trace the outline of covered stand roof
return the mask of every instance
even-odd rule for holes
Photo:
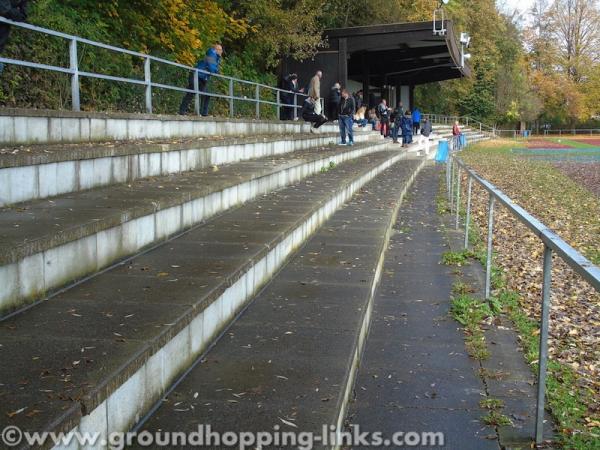
[[[445,21],[446,34],[442,36],[433,34],[433,22],[406,23],[368,26],[326,30],[324,34],[330,45],[326,51],[345,52],[348,59],[346,79],[361,80],[368,74],[371,83],[378,85],[389,84],[416,85],[471,75],[468,67],[460,68],[460,49],[451,21]],[[437,22],[438,27],[442,24]]]

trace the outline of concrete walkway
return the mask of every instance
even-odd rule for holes
[[[445,436],[445,446],[433,448],[486,450],[499,448],[495,430],[479,421],[487,413],[479,407],[479,403],[485,396],[485,387],[478,375],[479,364],[467,356],[461,328],[449,315],[451,288],[453,281],[453,268],[440,264],[442,253],[448,250],[440,220],[436,210],[436,196],[439,178],[438,169],[430,166],[419,175],[402,210],[395,227],[397,232],[391,239],[378,292],[376,296],[371,327],[355,388],[356,398],[349,411],[348,424],[360,425],[360,431],[381,432],[390,440],[394,432],[442,432]]]

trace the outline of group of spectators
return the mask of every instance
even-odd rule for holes
[[[306,94],[300,114],[303,120],[312,123],[311,132],[315,133],[322,125],[330,120],[339,122],[341,145],[353,145],[353,126],[356,122],[360,128],[371,125],[374,130],[379,129],[384,138],[391,137],[394,143],[398,143],[401,135],[403,146],[408,146],[413,141],[413,134],[421,134],[427,141],[432,131],[431,124],[425,116],[421,130],[421,113],[417,107],[411,112],[403,108],[402,101],[395,109],[389,108],[384,98],[377,107],[368,110],[367,105],[363,104],[363,91],[351,94],[337,82],[331,87],[327,100],[327,112],[329,119],[324,113],[321,92],[321,81],[323,74],[319,69],[306,87],[299,87],[298,74],[292,73],[284,77],[281,82],[280,100],[283,105],[280,119],[285,120],[294,120],[297,94]],[[188,80],[188,90],[206,93],[211,74],[219,73],[223,52],[223,46],[215,43],[195,66],[199,71],[190,73]],[[0,0],[0,15],[14,21],[24,21],[27,16],[27,0]],[[0,23],[0,53],[4,49],[10,32],[10,25]],[[180,105],[179,114],[185,115],[194,96],[194,92],[186,92]],[[208,116],[210,96],[200,95],[200,112],[202,116]],[[455,137],[461,135],[457,123],[452,131]],[[0,74],[4,68],[0,62]]]
[[[352,94],[338,83],[334,83],[329,92],[327,103],[328,117],[323,114],[320,88],[322,75],[322,71],[317,71],[306,89],[307,96],[303,103],[300,115],[303,120],[312,123],[311,132],[315,133],[322,125],[330,120],[339,123],[341,141],[341,145],[353,145],[353,127],[355,123],[360,127],[371,125],[374,130],[379,130],[384,138],[392,137],[394,143],[400,143],[399,138],[401,136],[403,147],[407,147],[413,140],[413,135],[419,135],[419,139],[424,141],[428,152],[429,138],[432,132],[432,126],[427,117],[422,117],[420,110],[416,107],[412,112],[403,108],[402,102],[395,108],[390,108],[384,98],[377,107],[367,111],[367,106],[363,104],[363,95],[362,90]],[[298,88],[298,78],[295,73],[284,77],[284,89],[291,91],[288,95],[281,97],[285,106],[282,115],[282,119],[289,120],[293,118],[294,98],[299,93],[303,93],[305,89]]]
[[[422,117],[420,110],[416,107],[412,112],[404,109],[401,101],[395,109],[388,106],[386,99],[382,99],[375,111],[375,116],[380,120],[380,132],[385,138],[391,137],[394,143],[400,143],[399,138],[401,136],[403,148],[413,142],[413,135],[418,135],[420,131],[421,139],[428,140],[432,132],[432,125],[427,117]],[[423,126],[421,128],[421,122],[423,122]]]

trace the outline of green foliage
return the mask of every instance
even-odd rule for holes
[[[473,255],[470,250],[463,250],[459,252],[450,251],[442,253],[442,262],[446,265],[455,265],[460,266],[466,263]]]
[[[512,425],[511,420],[506,416],[496,411],[490,411],[488,414],[482,417],[482,420],[485,424],[496,427],[501,426],[508,426]]]
[[[492,398],[488,398],[481,400],[479,404],[482,409],[494,410],[498,410],[503,408],[504,407],[504,403],[505,402],[500,399]]]

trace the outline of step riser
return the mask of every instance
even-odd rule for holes
[[[113,432],[129,430],[158,400],[178,374],[190,366],[193,362],[211,343],[245,305],[283,264],[290,255],[345,202],[364,185],[393,164],[404,158],[405,154],[396,154],[347,185],[340,188],[325,205],[319,208],[302,224],[293,231],[246,272],[240,276],[239,280],[194,319],[170,341],[156,353],[115,391],[88,415],[82,418],[78,428],[71,430],[81,432],[104,430],[109,434]]]
[[[212,193],[154,213],[133,219],[123,217],[123,223],[115,227],[99,230],[80,239],[35,252],[17,261],[0,267],[0,316],[34,301],[53,291],[87,275],[92,274],[118,260],[134,254],[144,248],[161,241],[230,208],[241,204],[258,196],[286,186],[318,172],[332,160],[336,165],[382,149],[381,144],[350,151],[313,161],[304,163]],[[99,229],[102,224],[96,223]]]
[[[336,425],[339,432],[344,431],[344,422],[347,416],[349,403],[351,400],[356,378],[362,357],[370,326],[376,291],[380,281],[385,260],[386,252],[390,238],[393,232],[393,224],[396,223],[401,206],[406,195],[420,171],[427,165],[427,161],[423,160],[417,167],[414,172],[407,181],[401,192],[390,219],[386,234],[384,236],[382,248],[371,286],[367,305],[365,309],[352,358],[352,362],[345,386],[343,395],[340,400]],[[331,447],[336,450],[340,447]]]
[[[40,111],[12,110],[0,110],[0,144],[65,143],[120,140],[167,139],[206,136],[243,136],[258,134],[275,134],[308,133],[311,125],[302,121],[294,122],[243,120],[170,116],[152,116],[129,114],[72,113],[53,111]],[[337,131],[337,125],[325,125],[321,127],[323,131]]]
[[[195,149],[190,149],[78,160],[0,169],[0,206],[38,199],[115,184],[131,182],[137,179],[203,169],[211,166],[232,163],[251,159],[284,154],[313,147],[324,146],[336,141],[335,137],[329,136],[298,140],[282,140],[270,142],[260,142]],[[371,136],[358,134],[355,142],[364,142]]]

